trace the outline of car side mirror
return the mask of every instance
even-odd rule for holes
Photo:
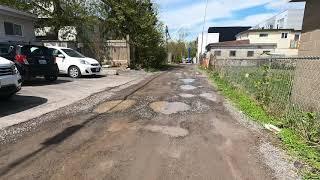
[[[65,58],[66,57],[62,54],[58,54],[57,57],[61,58]]]

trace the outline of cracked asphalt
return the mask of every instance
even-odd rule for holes
[[[240,123],[230,113],[224,105],[224,100],[208,82],[206,77],[196,71],[195,66],[178,66],[170,70],[153,76],[138,84],[119,91],[113,96],[98,104],[89,104],[91,108],[74,114],[56,116],[56,120],[46,122],[37,128],[12,142],[1,145],[0,154],[0,179],[84,179],[151,180],[155,179],[172,180],[193,179],[197,180],[220,179],[235,180],[248,179],[276,179],[273,170],[267,166],[259,151],[261,140],[260,134],[251,130]]]

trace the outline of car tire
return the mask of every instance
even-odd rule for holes
[[[45,80],[52,82],[56,81],[58,78],[57,76],[53,75],[51,76],[45,76]]]
[[[72,78],[77,78],[81,77],[81,73],[80,69],[76,66],[73,66],[69,67],[68,71],[68,75]]]

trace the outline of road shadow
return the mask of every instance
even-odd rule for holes
[[[29,81],[25,81],[23,84],[23,86],[42,86],[53,85],[67,83],[72,82],[71,80],[59,79],[55,81],[51,82],[41,78],[36,78],[38,79],[34,79]]]
[[[70,79],[70,81],[80,79],[78,80],[85,79],[97,79],[107,77],[107,75],[85,75],[78,78],[72,78],[67,75],[60,75],[58,76],[64,79],[62,80],[69,79]]]
[[[46,153],[56,146],[57,145],[58,145],[76,133],[80,130],[85,127],[85,125],[92,121],[96,117],[93,117],[80,124],[68,127],[56,135],[46,139],[46,140],[41,143],[42,147],[32,152],[21,157],[5,166],[1,168],[0,169],[0,178],[6,175],[12,170],[16,167],[23,163],[29,164],[28,160],[35,158],[37,158],[38,153]]]
[[[11,98],[12,99],[4,100],[0,100],[0,118],[3,117],[21,112],[38,106],[43,104],[47,102],[48,100],[44,98],[32,96],[26,96],[16,95]]]

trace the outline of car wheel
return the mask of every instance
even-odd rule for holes
[[[57,80],[58,77],[53,75],[51,76],[45,76],[45,80],[52,82]]]
[[[75,66],[71,66],[68,71],[69,76],[73,78],[79,78],[81,75],[80,69],[79,68]]]

